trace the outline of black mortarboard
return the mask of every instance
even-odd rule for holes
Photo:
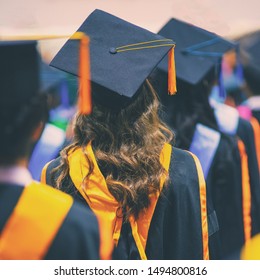
[[[40,77],[41,87],[41,91],[46,92],[50,91],[49,90],[60,86],[61,83],[66,80],[66,76],[65,73],[62,72],[49,66],[50,65],[41,60],[40,63]]]
[[[85,33],[81,32],[75,32],[70,38],[71,40],[78,41],[77,45],[78,49],[78,65],[79,69],[78,70],[80,79],[79,80],[80,87],[79,96],[79,111],[83,114],[89,114],[91,111],[91,103],[90,84],[89,75],[90,77],[89,60],[89,47],[88,49],[89,40]],[[9,45],[17,45],[20,41],[24,41],[24,44],[31,44],[27,42],[42,40],[58,39],[68,37],[70,37],[66,35],[47,35],[21,35],[1,36],[0,41],[3,46],[6,44]],[[51,84],[46,79],[46,75],[44,74],[40,76],[41,80],[40,84],[41,88],[40,92],[41,91],[46,93],[45,89],[47,89]],[[37,63],[40,64],[40,59]],[[39,83],[39,78],[37,79],[38,83]],[[39,75],[38,71],[36,75]],[[32,83],[32,89],[34,84]],[[43,70],[42,68],[39,70]]]
[[[240,45],[240,49],[247,54],[247,59],[244,59],[242,62],[244,72],[244,76],[249,87],[256,93],[260,91],[260,30],[254,32],[252,32],[241,37],[237,39]]]
[[[65,77],[63,73],[49,66],[49,65],[42,61],[40,55],[37,50],[37,41],[0,41],[0,59],[1,63],[0,70],[0,77],[1,81],[0,86],[1,98],[1,102],[3,106],[11,104],[20,104],[28,101],[37,94],[42,93],[49,93],[51,89],[61,82]]]
[[[172,40],[168,40],[161,36],[153,33],[100,10],[95,10],[83,23],[78,30],[87,34],[90,39],[90,52],[92,89],[93,96],[99,103],[117,110],[128,105],[135,96],[139,89],[146,79],[157,65],[166,55],[169,51],[173,49],[174,44]],[[51,62],[52,66],[78,76],[78,49],[74,41],[68,40]]]
[[[173,18],[167,22],[167,24],[157,33],[168,38],[174,38],[176,43],[175,54],[176,71],[177,81],[182,81],[190,85],[197,85],[211,72],[215,69],[216,65],[219,64],[221,56],[230,49],[236,47],[235,43],[229,41],[221,37],[214,33],[210,32],[188,23]],[[161,70],[167,72],[167,61],[163,60],[158,67]]]
[[[257,31],[253,32],[252,32],[240,37],[241,38],[237,38],[238,43],[239,43],[241,49],[246,52],[249,56],[249,61],[247,62],[252,62],[260,67],[260,30]]]
[[[28,101],[32,97],[40,91],[39,62],[37,50],[35,41],[25,41],[27,42],[19,41],[0,41],[0,62],[1,60],[0,69],[0,93],[1,105],[3,106],[11,104],[17,104]]]

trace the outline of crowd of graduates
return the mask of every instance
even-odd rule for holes
[[[50,62],[44,61],[36,45],[43,37],[10,37],[0,42],[0,259],[48,259],[165,260],[197,260],[260,259],[260,34],[259,30],[231,40],[179,19],[171,18],[156,34],[101,10],[94,10]]]

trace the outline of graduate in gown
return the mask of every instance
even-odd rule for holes
[[[166,23],[159,32],[160,35],[170,38],[176,38],[176,46],[175,51],[178,94],[172,97],[164,95],[167,88],[167,61],[163,60],[158,66],[153,77],[153,83],[159,94],[164,109],[163,118],[176,134],[176,145],[181,148],[189,150],[197,155],[201,163],[207,185],[207,190],[212,200],[211,209],[216,210],[219,226],[220,245],[218,255],[214,258],[221,258],[243,245],[246,239],[251,237],[251,216],[250,209],[243,210],[243,205],[251,204],[247,196],[243,201],[243,192],[241,176],[241,161],[236,137],[228,135],[220,131],[214,112],[209,103],[209,96],[212,87],[218,79],[220,68],[221,57],[225,52],[234,47],[233,43],[222,38],[215,34],[185,22],[173,18]],[[250,192],[250,188],[248,184],[244,187]]]
[[[60,157],[46,165],[42,173],[42,181],[62,190],[78,198],[86,207],[90,207],[100,220],[107,221],[112,229],[105,233],[113,240],[115,247],[113,259],[209,259],[210,250],[208,243],[207,195],[204,178],[199,161],[193,154],[173,147],[170,143],[173,137],[172,133],[160,119],[158,115],[159,105],[158,99],[149,81],[149,75],[162,58],[173,51],[174,42],[132,24],[100,10],[95,10],[82,24],[79,30],[87,33],[90,37],[91,73],[93,104],[92,114],[88,116],[77,114],[74,121],[74,138],[72,144],[63,150]],[[77,66],[73,59],[77,56],[77,50],[73,42],[68,40],[50,64],[60,69],[78,75]],[[169,92],[174,93],[174,83],[169,83]],[[170,69],[174,70],[173,60],[171,55]],[[211,227],[211,232],[217,231],[217,228]],[[170,70],[171,77],[174,81],[174,74]]]
[[[259,173],[260,151],[260,143],[259,141],[260,129],[259,125],[246,101],[238,106],[232,101],[233,97],[229,95],[223,101],[223,103],[214,101],[211,94],[211,104],[213,107],[219,129],[229,135],[237,137],[240,144],[240,152],[242,157],[247,157],[249,177],[249,181],[251,192],[252,226],[252,235],[254,235],[260,231],[260,187],[259,189],[260,181]],[[245,67],[244,76],[245,78],[247,75],[247,71]],[[242,172],[242,176],[245,177],[244,172]],[[237,63],[239,66],[239,61]]]
[[[241,52],[246,58],[242,62],[244,78],[248,97],[246,101],[242,104],[247,107],[251,110],[252,114],[251,118],[249,120],[254,131],[256,149],[259,169],[260,171],[260,79],[259,81],[260,73],[260,51],[259,53],[260,45],[260,31],[250,33],[238,39],[240,46]]]
[[[27,167],[32,147],[40,136],[47,118],[47,96],[40,90],[38,56],[35,41],[0,41],[0,48],[0,115],[0,213],[0,259],[16,260],[57,259],[100,259],[99,244],[99,230],[97,220],[93,213],[78,203],[70,196],[41,183],[34,181]]]

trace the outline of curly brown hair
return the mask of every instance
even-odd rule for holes
[[[60,188],[69,171],[68,158],[68,154],[71,150],[81,147],[84,153],[89,166],[89,173],[85,178],[83,184],[84,189],[88,187],[88,177],[93,171],[93,163],[86,152],[85,147],[91,141],[96,160],[105,179],[109,190],[122,208],[125,220],[132,214],[136,219],[141,211],[150,205],[149,195],[158,191],[160,187],[160,178],[165,175],[168,180],[168,175],[166,171],[160,163],[160,154],[165,143],[170,143],[174,135],[159,118],[158,113],[160,104],[156,94],[148,80],[146,81],[140,90],[137,98],[127,107],[118,112],[114,112],[107,108],[94,103],[92,114],[88,116],[77,114],[75,118],[74,131],[74,139],[71,145],[62,150],[61,155],[62,160],[60,166],[55,169],[61,171],[56,182],[56,187]]]

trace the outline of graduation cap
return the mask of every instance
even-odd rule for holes
[[[51,80],[47,77],[51,70],[46,71],[47,66],[40,62],[39,56],[36,50],[36,41],[41,40],[46,40],[70,37],[66,35],[19,35],[17,36],[4,36],[0,37],[1,55],[1,71],[0,73],[4,82],[0,85],[1,92],[9,92],[10,94],[6,99],[12,100],[13,102],[28,98],[37,92],[45,92],[49,87],[53,85],[54,80]],[[74,41],[77,41],[78,55],[77,60],[80,87],[79,96],[79,111],[84,114],[89,114],[91,110],[90,77],[88,43],[89,45],[89,38],[82,32],[76,32],[69,38]],[[6,71],[4,65],[8,65],[7,70]],[[22,51],[25,47],[27,51]],[[9,77],[6,80],[5,77]]]
[[[236,39],[236,40],[239,44],[241,49],[246,52],[251,57],[248,57],[252,59],[249,61],[254,60],[255,64],[256,64],[260,65],[260,30],[257,31],[248,33]]]
[[[246,53],[248,57],[248,59],[246,59],[242,60],[242,63],[244,75],[246,81],[249,86],[253,91],[258,92],[260,91],[260,79],[259,81],[260,73],[260,30],[254,32],[252,32],[241,37],[237,39],[237,40],[240,45],[240,47],[241,51]]]
[[[140,88],[146,79],[161,60],[169,53],[169,66],[171,75],[169,75],[169,93],[175,93],[175,79],[174,54],[173,49],[175,45],[173,41],[160,36],[105,12],[100,10],[96,10],[88,16],[88,17],[79,28],[77,32],[84,32],[90,37],[90,50],[91,72],[92,92],[93,98],[99,103],[114,110],[119,110],[127,106],[138,94]],[[50,63],[50,65],[74,75],[79,75],[77,58],[78,54],[78,49],[74,41],[68,40]]]
[[[176,41],[175,56],[177,83],[180,81],[192,86],[196,86],[211,73],[215,71],[217,64],[220,70],[220,61],[223,54],[232,48],[236,48],[236,44],[221,37],[214,33],[210,32],[186,22],[173,18],[171,18],[158,33],[159,34],[168,38],[172,38]],[[167,61],[163,60],[158,67],[160,71],[167,72]]]
[[[39,93],[40,89],[39,64],[38,55],[35,41],[0,41],[0,83],[1,105],[4,106],[11,104],[18,104],[27,101],[37,93]]]
[[[66,80],[66,77],[64,73],[55,69],[54,68],[49,66],[50,65],[45,62],[46,61],[40,60],[40,77],[41,87],[41,91],[46,92],[53,88],[59,87],[62,83],[62,82]]]

